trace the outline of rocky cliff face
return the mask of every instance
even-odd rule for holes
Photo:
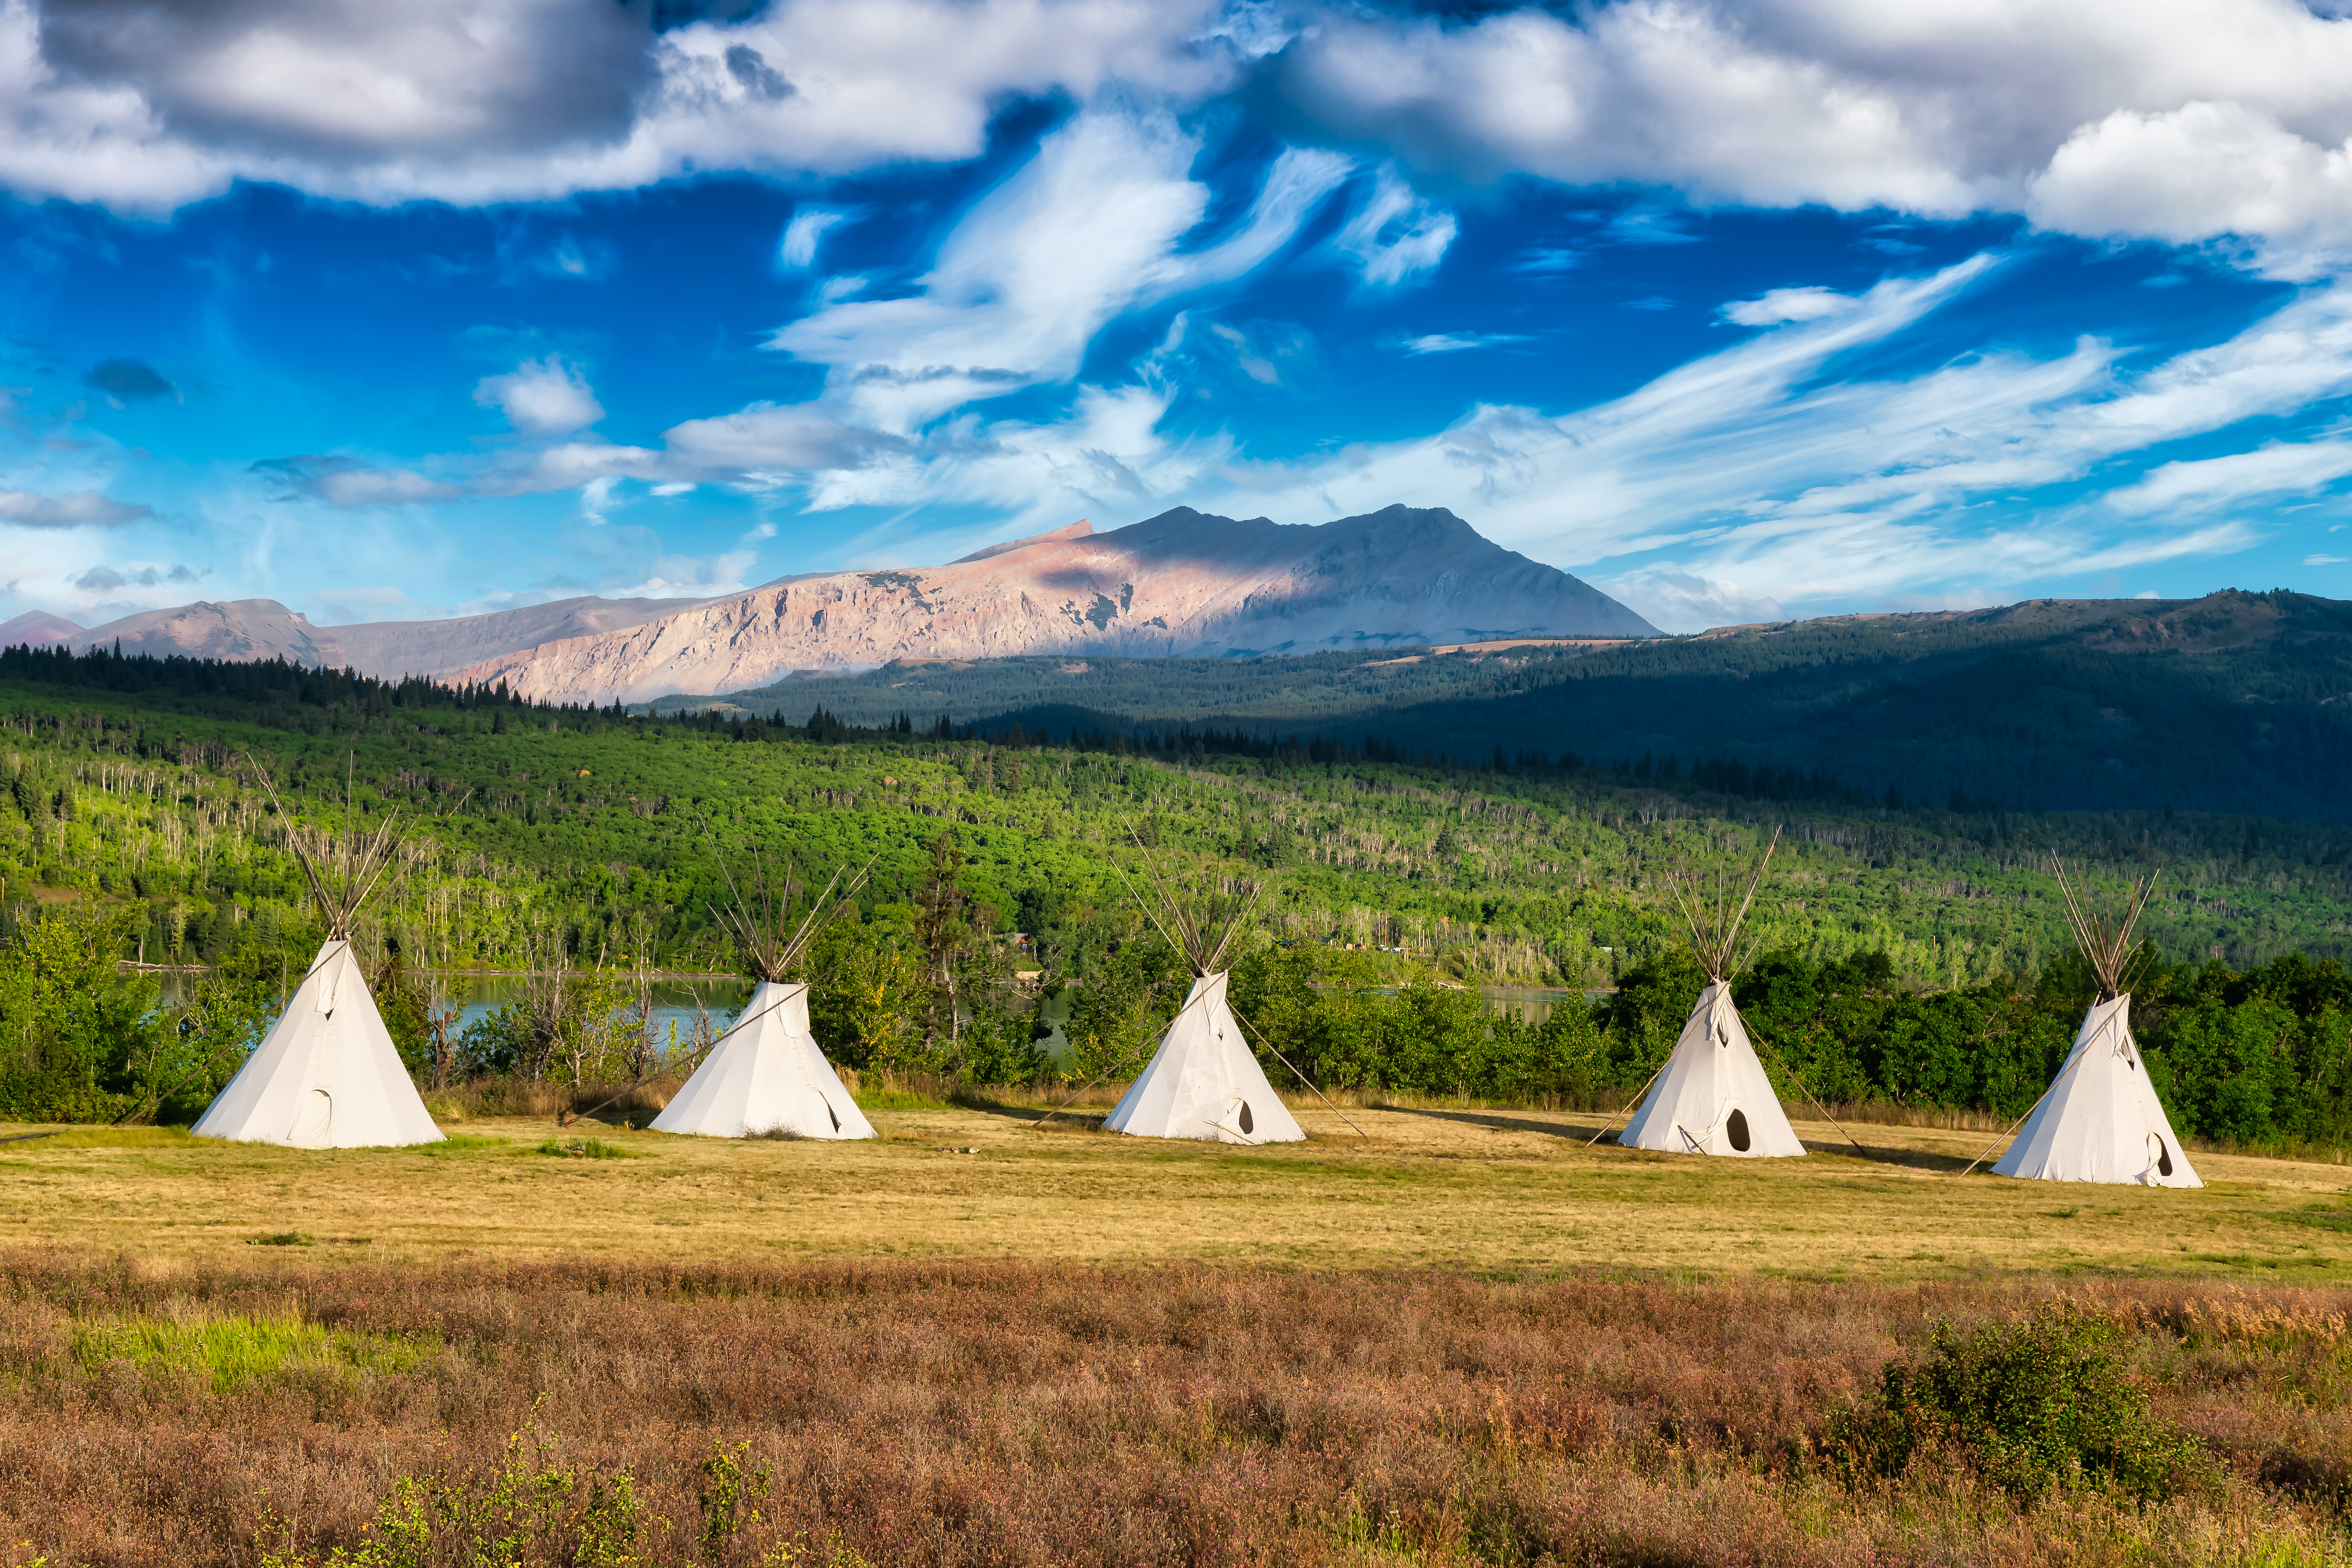
[[[670,692],[714,693],[761,686],[797,670],[867,668],[901,657],[969,658],[1027,655],[1217,656],[1475,641],[1509,636],[1656,636],[1643,618],[1570,575],[1499,548],[1446,510],[1396,508],[1315,527],[1208,516],[1185,508],[1102,535],[1082,523],[932,568],[841,573],[789,579],[604,634],[558,639],[454,671],[454,679],[498,682],[542,700],[641,700]]]
[[[319,627],[278,602],[268,599],[209,602],[141,613],[85,631],[74,626],[69,638],[78,648],[111,647],[119,641],[124,653],[235,660],[284,658],[301,665],[348,668],[384,678],[415,674],[442,679],[466,666],[553,640],[590,637],[636,625],[696,603],[691,600],[609,600],[587,596],[476,616],[435,621],[391,622]],[[0,626],[0,636],[30,617]]]

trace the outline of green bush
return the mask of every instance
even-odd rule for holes
[[[1937,1324],[1926,1356],[1885,1366],[1878,1402],[1848,1416],[1838,1434],[1848,1465],[1857,1472],[1892,1478],[1924,1458],[1958,1461],[2013,1495],[2034,1499],[2055,1489],[2112,1489],[2148,1501],[2161,1500],[2205,1474],[2208,1465],[2201,1446],[2148,1410],[2147,1391],[2124,1364],[2116,1342],[2121,1331],[2110,1321],[2062,1303],[2021,1323],[1992,1326],[1964,1335],[1946,1321]]]
[[[593,1137],[582,1139],[551,1140],[540,1144],[537,1152],[557,1157],[599,1160],[620,1160],[638,1157],[635,1152]]]

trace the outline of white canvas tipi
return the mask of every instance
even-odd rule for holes
[[[785,979],[816,932],[846,908],[846,900],[863,879],[862,871],[842,893],[842,902],[826,909],[840,872],[796,928],[784,934],[782,921],[793,892],[789,868],[780,894],[771,897],[755,858],[750,899],[736,889],[735,910],[719,912],[734,935],[759,984],[745,1009],[651,1125],[656,1131],[733,1138],[776,1133],[813,1139],[871,1139],[878,1136],[823,1054],[811,1031],[807,984]]]
[[[348,826],[341,848],[289,839],[328,929],[327,939],[281,1017],[191,1131],[196,1135],[315,1149],[406,1145],[442,1141],[373,1002],[351,942],[352,922],[393,858],[394,817],[388,817],[377,831],[354,843]]]
[[[1153,869],[1160,908],[1144,907],[1170,942],[1184,956],[1196,976],[1184,1005],[1163,1035],[1154,1057],[1103,1124],[1106,1131],[1151,1137],[1213,1141],[1250,1145],[1305,1140],[1305,1131],[1276,1094],[1228,1003],[1224,958],[1261,889],[1250,886],[1181,899]]]
[[[1729,910],[1720,879],[1712,908],[1694,887],[1680,889],[1694,947],[1709,978],[1670,1056],[1617,1141],[1622,1145],[1658,1151],[1748,1158],[1802,1156],[1806,1151],[1792,1131],[1732,999],[1728,980],[1738,966],[1739,932],[1778,839],[1775,835],[1737,912]]]
[[[2202,1186],[2167,1117],[2129,1029],[2129,994],[2121,988],[2132,931],[2155,880],[2139,883],[2120,921],[2085,909],[2060,867],[2056,872],[2079,945],[2100,986],[2064,1065],[2024,1121],[2008,1152],[1991,1167],[1996,1174],[2041,1179],[2195,1188]]]
[[[195,1135],[314,1149],[416,1144],[442,1141],[382,1021],[347,936],[330,937],[279,1020],[192,1130]]]

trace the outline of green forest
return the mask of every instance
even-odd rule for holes
[[[409,837],[359,940],[395,1037],[428,1086],[517,1077],[608,1085],[677,1068],[696,1043],[649,1037],[641,985],[650,971],[729,972],[720,866],[793,865],[803,885],[870,864],[872,876],[810,954],[820,1041],[846,1066],[989,1083],[1126,1071],[1181,998],[1185,977],[1114,871],[1148,853],[1190,878],[1260,878],[1267,886],[1234,991],[1240,1010],[1286,1058],[1332,1087],[1599,1103],[1643,1079],[1670,1046],[1699,984],[1668,897],[1674,877],[1749,861],[1778,829],[1741,999],[1787,1097],[2003,1110],[2030,1102],[2063,1051],[2088,994],[2047,868],[2055,854],[2112,897],[2126,879],[2159,872],[2137,983],[2142,1042],[2185,1131],[2249,1144],[2339,1141],[2349,1109],[2344,1057],[2352,833],[2336,824],[2171,810],[2016,811],[1972,798],[1865,795],[1818,773],[1746,772],[1662,756],[1632,762],[1287,740],[1181,724],[1160,737],[966,726],[907,709],[860,726],[814,704],[795,718],[526,706],[499,693],[266,665],[42,654],[0,653],[0,1117],[187,1120],[234,1069],[318,944],[289,837],[404,818]],[[458,1030],[442,977],[477,968],[532,971],[530,998]],[[1563,993],[1540,1026],[1490,1010],[1475,985],[1547,986]],[[154,965],[201,966],[184,1007],[161,1005]],[[1065,1056],[1045,1057],[1046,1009],[1066,1012]],[[255,770],[266,770],[294,819],[279,816]]]

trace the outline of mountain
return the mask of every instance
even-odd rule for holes
[[[82,636],[83,629],[79,625],[62,616],[41,611],[29,611],[0,623],[0,647],[22,646],[44,647],[52,643],[71,641]]]
[[[925,727],[940,713],[982,731],[1170,733],[1184,730],[1387,743],[1468,763],[1570,752],[1643,782],[1711,763],[1716,787],[1741,794],[1788,794],[1788,770],[1826,775],[1847,790],[1985,809],[2187,809],[2331,821],[2352,821],[2352,604],[2292,593],[2230,591],[2186,601],[2041,600],[1979,611],[1853,616],[1717,629],[1692,637],[1441,647],[1256,659],[1011,658],[973,661],[902,660],[875,671],[807,677],[722,700],[723,705],[799,722],[819,705],[845,723],[878,725],[905,711]],[[661,701],[663,710],[711,705],[709,698]]]
[[[993,547],[940,567],[836,573],[786,579],[605,634],[554,641],[457,670],[456,679],[499,682],[537,700],[638,700],[677,691],[721,692],[759,686],[796,671],[869,668],[903,657],[964,659],[1027,655],[1215,657],[1449,643],[1505,637],[1654,637],[1655,627],[1574,577],[1491,543],[1448,510],[1398,507],[1319,525],[1281,526],[1263,518],[1239,521],[1183,508],[1100,535],[1085,523]]]
[[[306,666],[348,667],[376,676],[422,675],[440,679],[467,665],[554,640],[590,637],[627,627],[694,604],[695,600],[613,599],[583,596],[487,615],[435,621],[404,621],[318,626],[277,601],[267,599],[208,602],[139,613],[85,631],[73,626],[71,639],[79,649],[121,646],[125,653],[242,660],[280,658]],[[7,634],[31,616],[0,626],[0,647],[26,639]]]

